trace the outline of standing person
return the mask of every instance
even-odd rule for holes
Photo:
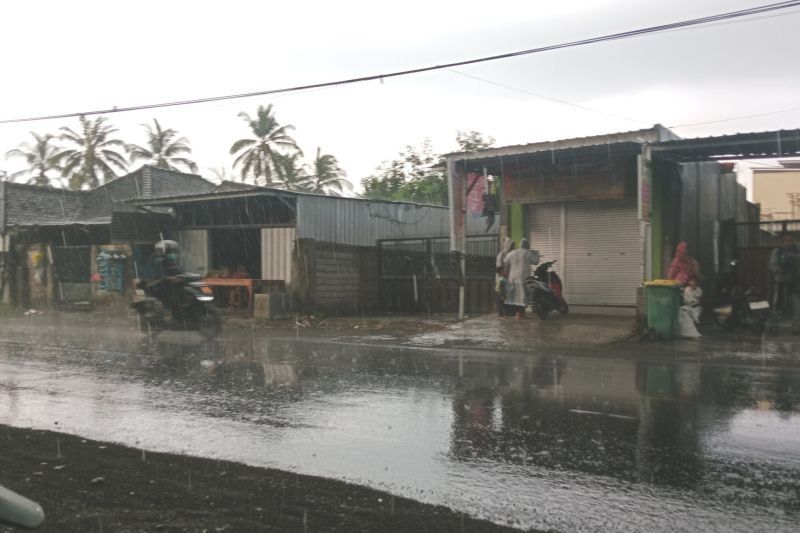
[[[667,278],[673,280],[678,281],[682,286],[686,286],[692,277],[699,277],[699,263],[689,255],[687,242],[681,242],[677,245],[675,255],[669,268]]]
[[[505,319],[509,315],[505,301],[508,285],[508,281],[502,265],[496,268],[497,279],[495,287],[498,317],[501,319]]]
[[[504,268],[504,261],[509,252],[515,249],[515,244],[513,240],[507,237],[506,237],[504,241],[503,247],[496,257],[496,268]]]
[[[508,284],[506,298],[505,302],[509,309],[515,313],[517,319],[521,319],[524,315],[525,309],[528,303],[525,281],[531,274],[532,255],[528,241],[525,238],[521,239],[519,248],[508,253],[504,261],[504,266],[508,276]]]
[[[775,284],[774,306],[777,312],[783,313],[790,300],[793,310],[792,328],[794,334],[800,334],[800,256],[800,251],[794,241],[793,235],[787,232],[781,235],[781,245],[772,251],[769,265]]]

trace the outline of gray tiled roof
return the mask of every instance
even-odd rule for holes
[[[214,191],[215,185],[199,176],[166,170],[150,166],[145,166],[129,174],[120,177],[92,190],[84,191],[68,191],[60,189],[10,183],[5,184],[6,226],[67,225],[110,224],[113,212],[141,212],[141,209],[127,204],[129,200],[152,199],[184,194],[200,194]]]

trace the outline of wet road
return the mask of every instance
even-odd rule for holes
[[[178,337],[152,345],[113,336],[47,335],[31,341],[0,334],[0,424],[57,430],[153,450],[194,454],[352,481],[520,527],[572,531],[798,531],[800,522],[800,369],[702,363],[701,359],[602,358],[572,354],[517,355],[505,353],[333,344],[317,340],[252,338],[206,346]]]

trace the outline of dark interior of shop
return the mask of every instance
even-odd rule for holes
[[[254,279],[259,279],[261,271],[261,259],[260,230],[256,228],[244,228],[242,229],[216,229],[210,230],[211,267],[214,271],[221,272],[238,277]]]

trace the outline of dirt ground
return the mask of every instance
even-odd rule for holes
[[[29,430],[0,426],[0,483],[38,502],[44,509],[48,519],[38,531],[69,532],[207,531],[211,532],[290,531],[508,531],[512,529],[473,519],[440,506],[429,505],[343,482],[201,458],[153,453],[53,432]],[[0,524],[0,532],[15,531]],[[62,458],[56,456],[59,445]]]

